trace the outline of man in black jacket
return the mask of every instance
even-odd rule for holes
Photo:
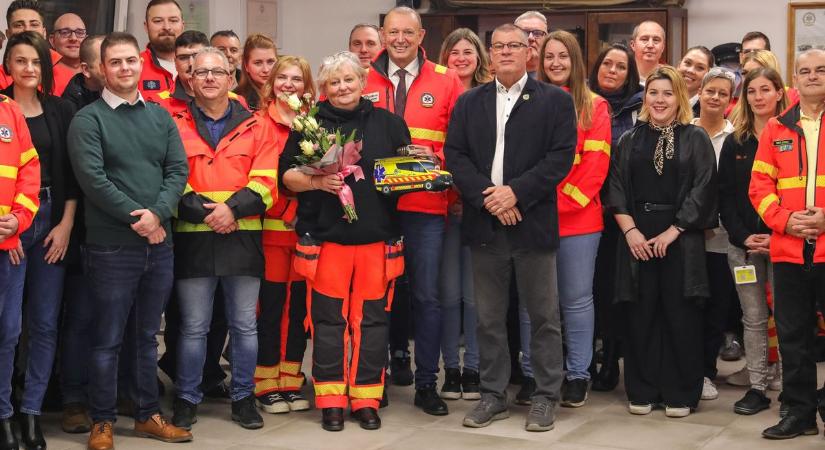
[[[477,309],[482,399],[475,409],[468,413],[463,422],[468,427],[484,427],[494,420],[508,417],[506,391],[510,369],[505,321],[511,268],[514,268],[521,301],[526,304],[532,324],[532,363],[537,386],[525,427],[529,431],[551,430],[562,379],[562,350],[555,261],[559,238],[555,188],[571,169],[576,141],[576,117],[571,97],[558,88],[527,78],[526,64],[529,57],[526,34],[512,24],[498,26],[492,37],[492,57],[497,79],[466,93],[458,100],[450,122],[445,149],[456,184],[462,194],[464,205],[462,231],[465,241],[471,246]]]
[[[62,94],[61,97],[72,102],[77,111],[98,99],[105,83],[105,79],[100,69],[100,45],[105,36],[101,35],[90,36],[83,40],[80,47],[80,64],[81,72],[72,77]]]

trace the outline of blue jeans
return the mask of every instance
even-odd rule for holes
[[[478,372],[479,356],[476,335],[477,320],[475,303],[473,295],[473,284],[470,248],[461,244],[461,216],[449,215],[443,246],[442,269],[440,284],[442,316],[441,331],[441,350],[445,368],[460,368],[459,357],[460,337],[462,329],[462,304],[463,306],[463,324],[465,349],[463,367]]]
[[[412,212],[401,212],[400,218],[405,244],[405,252],[406,272],[409,278],[409,288],[413,315],[415,352],[415,388],[433,387],[436,383],[439,365],[441,338],[441,305],[439,299],[438,285],[443,242],[446,223],[444,216]]]
[[[87,404],[88,369],[89,355],[95,314],[94,305],[90,290],[88,278],[82,274],[66,275],[64,289],[64,296],[65,300],[61,355],[61,389],[63,397],[63,404],[78,403]]]
[[[565,359],[568,380],[577,379],[591,379],[588,369],[592,359],[595,316],[593,301],[593,283],[596,258],[601,232],[588,234],[562,237],[557,255],[557,268],[559,299],[563,321],[564,338],[567,352]],[[530,365],[530,322],[523,305],[519,311],[522,349],[522,370],[526,376],[532,376],[532,369]]]
[[[212,277],[180,279],[175,282],[181,317],[181,325],[178,346],[177,376],[176,381],[177,396],[197,405],[202,401],[203,394],[199,387],[202,381],[203,369],[206,356],[207,336],[212,318],[212,311],[215,291],[219,282],[223,291],[225,310],[229,328],[231,360],[231,401],[238,401],[254,393],[254,374],[256,366],[258,348],[256,311],[260,284],[260,278],[246,276]]]
[[[15,346],[17,345],[21,330],[22,314],[22,299],[25,276],[25,259],[23,265],[12,265],[10,261],[8,251],[0,251],[0,293],[0,419],[7,419],[13,415],[13,408],[11,402],[11,383],[14,367]]]
[[[63,265],[46,263],[45,256],[50,247],[43,247],[44,240],[52,229],[51,219],[52,203],[48,195],[41,195],[40,206],[32,225],[21,237],[26,263],[25,301],[27,336],[27,355],[25,385],[21,401],[20,412],[27,414],[40,415],[42,403],[48,384],[55,357],[65,269]]]
[[[157,344],[156,335],[160,329],[161,317],[173,285],[174,269],[173,247],[170,242],[154,245],[110,246],[88,244],[87,249],[87,261],[88,275],[93,297],[93,304],[96,318],[92,334],[92,349],[89,361],[89,392],[90,416],[94,422],[115,420],[118,379],[118,364],[119,354],[127,330],[133,337],[134,352],[124,352],[123,356],[130,358],[132,399],[135,403],[137,420],[144,421],[159,411],[157,376]]]

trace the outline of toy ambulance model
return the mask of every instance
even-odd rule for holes
[[[392,193],[405,193],[423,191],[439,192],[448,189],[453,183],[452,176],[449,172],[441,170],[439,166],[429,159],[425,159],[408,156],[375,159],[374,172],[374,184],[377,190],[388,195]]]

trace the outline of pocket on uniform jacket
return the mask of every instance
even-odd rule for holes
[[[400,276],[404,271],[403,242],[402,239],[385,242],[385,276],[387,281],[390,281]]]
[[[310,280],[314,279],[317,268],[321,247],[321,242],[314,239],[308,235],[301,236],[296,246],[293,262],[293,268],[298,274]]]

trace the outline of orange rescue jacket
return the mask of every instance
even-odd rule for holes
[[[785,229],[792,212],[806,209],[807,157],[807,149],[804,132],[800,124],[801,111],[798,101],[780,115],[769,120],[760,136],[759,143],[752,170],[749,192],[751,202],[764,222],[773,230],[770,245],[771,262],[783,262],[803,264],[803,239],[786,234]],[[814,206],[825,207],[825,157],[817,159]],[[825,234],[817,237],[814,258],[814,263],[825,263]],[[818,146],[818,154],[825,152],[825,135],[820,131]]]
[[[419,73],[407,88],[407,102],[404,113],[404,119],[409,129],[413,144],[431,146],[440,160],[446,164],[443,148],[450,117],[457,98],[465,90],[455,71],[427,60],[423,49],[419,49],[418,55],[419,65]],[[361,96],[372,101],[375,106],[393,111],[395,94],[393,85],[388,74],[389,57],[385,49],[373,62],[368,74],[367,84]],[[448,193],[415,192],[401,196],[398,203],[398,210],[447,215]]]
[[[140,55],[143,60],[143,67],[138,84],[138,88],[143,96],[147,98],[149,94],[166,90],[172,90],[174,86],[174,78],[172,74],[161,66],[156,55],[148,43],[146,48]]]
[[[11,213],[18,219],[18,228],[16,233],[0,241],[0,250],[9,250],[18,246],[19,236],[29,228],[39,207],[40,165],[37,153],[33,145],[25,119],[18,105],[8,97],[0,95],[0,217]]]
[[[605,99],[593,93],[592,101],[593,106],[590,129],[583,129],[580,122],[577,128],[577,144],[572,168],[565,179],[560,182],[557,189],[559,224],[559,233],[560,237],[600,232],[603,228],[603,219],[601,199],[599,194],[607,175],[610,163],[611,137],[611,127],[609,105]]]
[[[160,92],[152,92],[145,96],[145,100],[156,103],[168,111],[171,116],[177,115],[187,110],[192,99],[186,93],[184,88],[180,84],[180,80],[176,79],[175,83],[171,91],[167,90]],[[249,109],[247,102],[242,96],[230,91],[227,96],[232,100],[237,100],[245,109]]]
[[[263,225],[263,243],[266,251],[266,246],[286,246],[293,247],[297,242],[297,234],[290,224],[295,221],[297,209],[297,200],[294,194],[279,187],[277,199],[265,215]],[[280,158],[290,133],[291,128],[281,116],[276,108],[276,102],[272,102],[267,108],[259,110],[255,115],[262,124],[269,141],[274,142],[276,160]]]

